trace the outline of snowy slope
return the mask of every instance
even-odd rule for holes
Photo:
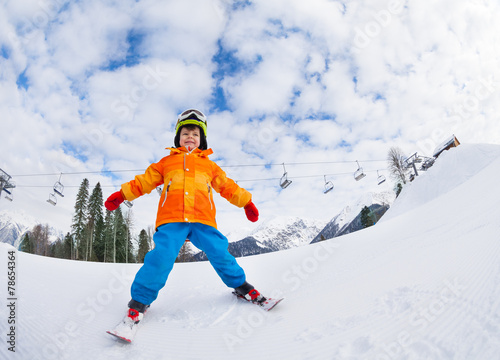
[[[176,264],[165,288],[147,314],[134,344],[126,346],[112,339],[104,332],[123,316],[129,296],[130,283],[139,266],[76,262],[17,253],[17,339],[15,357],[8,353],[5,341],[0,344],[0,358],[5,359],[350,359],[500,359],[500,216],[498,179],[500,175],[500,146],[458,146],[439,159],[429,173],[416,179],[395,202],[390,217],[370,228],[320,243],[237,260],[246,269],[248,280],[269,296],[283,295],[286,299],[269,314],[234,298],[218,278],[208,262]],[[0,306],[0,333],[6,334],[8,311],[4,286]],[[6,282],[8,245],[0,244],[0,278]]]

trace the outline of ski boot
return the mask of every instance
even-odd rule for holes
[[[143,318],[144,314],[149,307],[149,305],[145,305],[134,300],[131,300],[128,305],[129,307],[127,314],[121,322],[112,330],[107,331],[107,333],[129,343],[131,343],[138,329],[138,325]]]

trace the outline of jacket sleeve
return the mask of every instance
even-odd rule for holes
[[[147,168],[144,174],[139,175],[135,176],[135,178],[129,182],[122,184],[121,191],[126,200],[131,201],[145,194],[149,193],[159,185],[163,184],[163,175],[162,168],[160,163],[154,163]]]
[[[240,208],[245,206],[251,201],[252,197],[251,193],[237,185],[232,179],[228,178],[223,170],[219,166],[214,163],[214,176],[211,184],[214,190],[218,192],[223,197],[229,201],[232,204]]]

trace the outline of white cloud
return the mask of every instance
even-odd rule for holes
[[[196,106],[209,115],[208,140],[220,165],[268,165],[225,168],[229,176],[245,181],[240,184],[251,189],[263,216],[282,214],[327,218],[365,191],[376,190],[376,171],[386,164],[365,161],[366,179],[356,183],[351,176],[359,160],[383,160],[390,146],[397,145],[408,153],[418,151],[427,156],[437,144],[454,132],[462,142],[499,142],[500,69],[498,55],[500,6],[496,2],[394,0],[352,1],[345,4],[338,1],[263,0],[236,3],[225,0],[86,2],[45,2],[22,0],[3,4],[0,13],[0,108],[4,130],[0,136],[0,153],[6,154],[0,167],[12,174],[78,172],[120,169],[143,169],[169,152],[163,149],[173,144],[173,128],[179,111]],[[69,194],[54,208],[44,202],[57,176],[21,177],[15,180],[21,185],[49,187],[18,187],[14,203],[0,205],[30,209],[34,216],[57,222],[68,231],[75,192],[84,175],[62,175]],[[247,225],[243,213],[221,200],[219,222],[226,230]],[[88,173],[91,186],[101,180],[106,194],[136,174],[120,172],[112,175]],[[155,195],[136,201],[135,212],[138,224],[150,224],[155,213]],[[294,184],[282,191],[278,185],[284,161]],[[336,190],[325,196],[322,192],[325,174],[332,174]]]

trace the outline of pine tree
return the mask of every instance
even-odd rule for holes
[[[106,229],[105,225],[105,221],[103,217],[100,217],[96,222],[94,239],[95,239],[94,243],[94,247],[95,257],[97,261],[101,261],[101,262],[105,261],[104,259],[105,243],[106,239],[105,238],[105,233]]]
[[[104,223],[103,246],[103,262],[113,262],[114,258],[114,254],[115,254],[113,245],[114,235],[114,213],[106,209]]]
[[[30,237],[30,233],[28,232],[27,232],[23,235],[22,240],[19,249],[21,251],[32,254],[34,253],[34,248],[33,243]]]
[[[65,237],[63,243],[63,256],[61,256],[65,259],[74,259],[74,243],[73,236],[68,232]]]
[[[403,187],[401,183],[397,183],[397,185],[396,185],[394,190],[396,194],[396,199],[400,194],[401,192]]]
[[[176,262],[188,262],[192,260],[192,254],[189,247],[189,243],[186,241],[182,246],[176,259]]]
[[[97,260],[96,254],[94,252],[94,241],[99,242],[102,237],[103,227],[99,226],[99,225],[103,224],[103,198],[102,191],[99,181],[94,188],[89,198],[88,205],[87,235],[85,253],[85,260]]]
[[[127,256],[127,243],[129,236],[126,224],[120,206],[114,211],[113,234],[113,262],[117,262],[122,263],[126,262]]]
[[[50,245],[50,252],[49,256],[57,258],[65,258],[64,249],[64,242],[62,239],[58,238],[57,240]]]
[[[126,230],[127,228],[126,235],[127,237],[125,243],[125,261],[126,263],[133,262],[133,255],[132,250],[133,250],[131,238],[131,234],[134,224],[132,208],[127,211],[124,221],[125,219]]]
[[[88,179],[85,178],[82,182],[80,186],[79,190],[77,194],[75,206],[75,212],[73,218],[72,229],[75,237],[76,247],[75,259],[82,259],[85,257],[86,239],[86,234],[88,211],[89,183]]]
[[[374,224],[373,220],[371,216],[371,210],[366,206],[364,206],[361,211],[361,222],[362,228],[366,228],[373,225]]]
[[[145,255],[149,252],[150,249],[149,244],[149,240],[147,232],[144,229],[140,231],[139,238],[138,252],[137,259],[138,263],[143,263]]]

